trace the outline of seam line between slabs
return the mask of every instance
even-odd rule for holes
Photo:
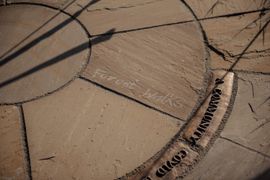
[[[267,158],[270,159],[270,156],[266,154],[256,150],[247,146],[241,144],[235,141],[225,137],[221,136],[220,135],[220,139],[222,139],[230,142],[241,147],[245,149],[259,154],[262,155],[262,156]]]
[[[182,122],[184,123],[188,122],[185,120],[180,118],[163,111],[156,108],[152,106],[142,102],[134,98],[130,97],[129,96],[112,89],[107,87],[103,85],[88,79],[82,76],[79,76],[79,79],[83,80],[96,86],[112,93],[119,96],[124,97],[124,98],[137,103],[146,107],[153,110],[163,114],[167,116],[169,116]]]
[[[28,177],[29,180],[32,180],[32,175],[31,162],[29,148],[28,140],[27,135],[25,119],[24,113],[22,105],[18,105],[20,106],[17,106],[19,110],[20,114],[20,118],[21,132],[23,147],[26,164],[26,169]]]
[[[197,20],[191,19],[193,20],[187,20],[176,22],[161,24],[150,26],[143,27],[132,29],[123,30],[117,31],[110,33],[103,33],[91,35],[91,38],[99,36],[104,36],[118,34],[126,33],[131,32],[144,30],[157,28],[160,27],[170,26],[182,24],[188,23],[196,21]],[[242,15],[250,14],[259,12],[264,11],[269,11],[270,9],[270,8],[264,8],[262,9],[255,10],[249,11],[240,12],[234,13],[221,15],[208,17],[200,18],[198,18],[198,21],[213,20],[211,19],[225,18],[234,17]]]

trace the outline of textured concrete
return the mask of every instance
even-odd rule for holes
[[[33,102],[27,103],[24,106],[29,145],[31,157],[32,169],[32,174],[34,179],[44,179],[48,178],[57,179],[72,179],[72,177],[83,179],[111,179],[121,176],[135,168],[159,151],[181,127],[181,123],[176,120],[149,109],[111,93],[82,80],[77,80],[69,86],[55,94]],[[41,160],[48,157],[52,158],[48,160]]]
[[[256,179],[254,178],[262,179],[259,175],[269,171],[270,161],[268,158],[266,158],[255,152],[252,152],[235,144],[222,139],[218,139],[214,145],[205,157],[191,173],[191,174],[186,177],[185,180],[210,180],[208,179],[224,180],[231,179],[229,180],[250,179]]]
[[[188,3],[199,18],[203,18],[219,16],[238,13],[253,11],[255,11],[259,9],[261,9],[269,5],[269,1],[265,0],[186,0],[187,4]]]
[[[64,7],[71,2],[73,1],[71,0],[34,0],[34,1],[32,0],[0,0],[0,4],[4,4],[5,1],[6,1],[7,4],[16,3],[38,3],[46,5],[48,5],[59,8],[63,8]]]
[[[266,154],[270,156],[270,98],[270,75],[260,75],[244,74],[240,73],[239,75],[238,91],[235,102],[234,108],[232,112],[231,116],[226,125],[222,135],[223,136],[258,151]]]
[[[22,180],[26,180],[28,176],[27,171],[27,162],[25,156],[22,134],[22,127],[20,118],[20,114],[18,108],[14,106],[1,106],[0,109],[0,166],[0,179],[3,180],[11,179]]]
[[[269,0],[185,0],[147,0],[11,0],[6,3],[15,2],[41,3],[57,8],[53,10],[42,5],[9,5],[0,7],[0,117],[6,120],[0,132],[1,152],[0,172],[10,179],[24,179],[27,173],[34,179],[75,179],[100,180],[117,178],[138,180],[174,179],[187,175],[186,179],[219,179],[223,180],[270,179],[269,122],[269,66],[269,22],[270,7]],[[30,152],[31,170],[26,171],[25,156],[21,150],[24,135],[18,128],[17,120],[19,116],[18,108],[11,106],[3,106],[8,103],[20,105],[25,116],[27,139],[29,143],[25,150]],[[218,84],[219,89],[211,90],[211,73],[222,70],[230,70],[223,84]],[[215,112],[210,123],[201,123],[207,109]],[[203,133],[195,143],[189,139],[198,130]],[[205,93],[207,89],[215,94],[210,102]],[[89,39],[92,45],[92,53],[89,64],[85,66],[90,54]],[[231,94],[231,87],[236,95],[236,100]],[[203,29],[193,16],[198,17]],[[202,98],[206,98],[207,103],[202,103]],[[232,87],[233,74],[236,78]],[[71,18],[62,11],[71,14]],[[12,46],[17,46],[12,50],[8,51]],[[211,104],[212,110],[206,107]]]
[[[199,95],[203,93],[206,85],[204,81],[206,70],[205,63],[205,49],[200,32],[195,23],[188,23],[188,24],[163,27],[141,31],[131,32],[112,36],[110,40],[93,46],[92,52],[91,61],[83,75],[84,77],[131,97],[181,119],[186,119],[198,101]]]
[[[180,22],[181,21],[192,20],[193,18],[191,14],[183,4],[178,0],[138,0],[134,1],[130,0],[129,1],[123,0],[115,0],[113,1],[109,0],[93,1],[89,2],[88,0],[78,0],[73,5],[66,9],[67,12],[73,14],[83,8],[87,7],[85,11],[81,13],[78,17],[79,20],[84,23],[86,27],[92,35],[101,34],[106,32],[111,29],[115,29],[117,31],[135,29],[160,25],[164,24]]]
[[[247,14],[240,16],[209,20],[202,22],[203,27],[206,32],[208,36],[209,42],[217,51],[223,55],[219,56],[213,51],[211,53],[211,67],[215,69],[218,68],[225,68],[229,69],[230,67],[240,55],[242,52],[242,50],[246,48],[250,41],[254,38],[261,27],[263,25],[269,20],[269,13],[263,14],[258,12],[258,13]],[[238,62],[234,68],[234,70],[240,70],[256,72],[261,72],[270,73],[270,60],[269,62],[270,54],[270,42],[267,40],[270,39],[269,27],[267,27],[263,33],[261,33],[255,41],[243,55],[241,61]],[[226,24],[227,29],[223,27],[223,24]]]
[[[61,87],[74,78],[78,72],[80,72],[84,64],[88,61],[89,51],[87,47],[88,38],[85,32],[77,22],[71,20],[70,17],[61,13],[54,17],[58,11],[39,6],[23,5],[13,5],[9,6],[4,6],[0,7],[0,23],[1,29],[0,40],[1,44],[0,51],[1,58],[0,63],[0,103],[15,103],[30,100],[51,92]],[[39,28],[43,27],[17,47],[16,46],[19,42]],[[54,16],[46,25],[43,24]],[[12,47],[12,51],[6,54]],[[87,43],[82,47],[81,45]]]

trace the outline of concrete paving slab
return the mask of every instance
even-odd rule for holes
[[[266,57],[258,55],[255,52],[254,58],[248,58],[240,61],[235,65],[233,69],[237,71],[244,72],[264,73],[269,73],[270,71],[270,65],[269,56],[267,55]],[[235,59],[234,59],[230,61],[225,60],[221,57],[216,54],[217,53],[211,52],[210,53],[211,61],[210,61],[212,69],[230,69],[235,62]]]
[[[78,11],[82,10],[83,8],[87,7],[77,18],[85,25],[89,32],[93,35],[100,34],[104,33],[113,28],[117,31],[120,31],[154,26],[171,23],[174,23],[182,21],[193,20],[193,16],[181,1],[177,0],[139,0],[135,1],[129,0],[113,0],[115,1],[107,0],[93,1],[89,2],[88,0],[79,0],[67,9],[65,10],[71,14],[74,14]]]
[[[269,1],[259,0],[198,0],[186,0],[186,1],[199,18],[203,18],[219,16],[240,13],[254,11],[268,7],[269,3]]]
[[[215,69],[216,68],[229,68],[235,61],[239,57],[241,53],[249,43],[256,35],[264,24],[266,24],[270,16],[270,13],[267,13],[263,16],[262,13],[253,13],[240,16],[202,21],[202,25],[208,37],[210,45],[214,47],[219,54],[219,57],[213,50],[211,53],[211,67]],[[242,58],[242,60],[233,68],[236,70],[240,70],[258,72],[263,72],[270,73],[270,63],[269,58],[270,54],[269,50],[270,46],[270,42],[266,39],[270,39],[270,34],[266,32],[269,32],[270,27],[266,27],[263,33],[261,33],[258,37],[245,53]],[[226,28],[224,28],[223,24],[226,24]]]
[[[246,146],[270,156],[270,131],[269,133],[270,125],[270,111],[269,107],[270,103],[269,99],[270,85],[270,76],[266,75],[256,74],[258,75],[251,74],[247,74],[239,73],[238,87],[238,91],[235,102],[233,111],[221,135],[225,137]]]
[[[211,179],[222,180],[231,179],[229,180],[250,179],[254,179],[259,178],[262,173],[269,171],[270,165],[270,159],[266,158],[255,152],[251,152],[248,150],[237,145],[222,139],[218,139],[214,145],[201,162],[195,168],[184,180],[207,180]]]
[[[270,6],[268,0],[186,0],[191,9],[185,6],[183,0],[117,0],[113,1],[105,0],[49,0],[11,0],[15,2],[28,2],[24,5],[0,6],[0,41],[4,42],[0,48],[0,117],[7,117],[3,109],[12,107],[4,104],[16,104],[21,107],[21,114],[25,113],[27,135],[29,144],[30,157],[32,165],[31,171],[26,171],[35,179],[113,179],[119,177],[123,179],[177,179],[195,169],[187,179],[259,179],[266,178],[270,168],[268,121],[269,80],[268,76],[270,64],[269,57],[269,10],[259,10]],[[218,90],[208,83],[211,79],[211,69],[228,69],[237,60],[239,60]],[[233,78],[234,73],[239,73],[238,84],[240,88],[234,105],[234,98],[231,94]],[[222,111],[214,113],[212,120],[206,111],[214,110],[222,95],[227,99],[221,103]],[[21,162],[25,155],[9,158],[11,152],[4,152],[4,161]],[[20,171],[14,172],[13,163],[3,164],[12,177],[22,172],[24,179],[25,172]],[[204,104],[200,104],[203,97],[207,89],[215,94]],[[82,73],[89,57],[89,37],[93,46],[91,60],[84,73]],[[0,140],[12,144],[6,134],[7,125],[0,133]],[[220,137],[225,117],[231,112],[226,109],[234,108],[227,125]],[[196,133],[200,137],[195,146],[189,138]],[[192,12],[199,17],[205,31],[195,22]],[[203,31],[208,36],[209,46],[202,36]],[[15,120],[18,113],[16,108],[12,112]],[[19,138],[14,131],[10,136]],[[203,118],[211,119],[211,123],[207,123]],[[214,107],[209,110],[207,105]],[[51,9],[46,5],[56,7]],[[39,6],[34,3],[45,4]],[[246,47],[244,54],[240,55]],[[210,62],[208,55],[210,50]]]
[[[186,119],[190,114],[197,102],[199,97],[204,93],[208,82],[205,79],[207,74],[206,61],[206,55],[205,48],[200,31],[195,23],[188,23],[190,24],[177,25],[146,30],[113,35],[110,40],[94,45],[92,49],[91,61],[83,74],[84,77],[116,91],[122,93],[139,101],[154,107],[162,111],[182,119]],[[91,41],[95,44],[96,38]]]
[[[28,180],[27,167],[27,161],[26,161],[24,148],[22,128],[20,117],[20,112],[16,106],[1,106],[0,109],[0,166],[0,179],[3,180],[11,179],[22,180]]]
[[[56,10],[40,6],[28,5],[10,5],[0,7],[0,24],[1,28],[0,41],[3,44],[0,48],[0,53],[1,57],[0,64],[0,103],[16,103],[31,100],[52,92],[70,82],[82,69],[87,62],[89,57],[88,38],[86,33],[82,27],[78,23],[68,16],[62,13],[58,14]],[[35,33],[17,46],[18,42],[23,40],[33,32]]]
[[[0,4],[4,4],[6,2],[7,4],[20,3],[38,3],[46,5],[49,5],[54,7],[59,8],[65,7],[65,5],[74,0],[0,0]]]
[[[161,149],[180,128],[182,124],[177,120],[161,114],[117,95],[113,94],[83,80],[75,80],[72,84],[50,96],[23,105],[25,114],[32,168],[32,174],[34,179],[42,179],[46,178],[59,179],[112,179],[121,176],[135,168],[151,157]]]

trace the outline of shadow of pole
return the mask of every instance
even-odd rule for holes
[[[267,169],[263,172],[257,176],[251,179],[254,180],[270,180],[270,168]]]
[[[111,38],[115,29],[112,29],[106,32],[111,35],[101,36],[94,38],[91,42],[91,43],[88,41],[77,46],[65,52],[50,59],[45,62],[30,69],[20,74],[5,81],[0,83],[0,88],[2,88],[7,85],[27,76],[31,75],[31,74],[36,72],[42,69],[46,68],[62,61],[66,59],[67,58],[79,53],[84,50],[88,48],[90,48],[91,45],[95,45],[102,42],[107,41]]]
[[[45,39],[51,36],[72,22],[86,9],[90,6],[96,3],[101,0],[93,0],[90,2],[80,10],[75,13],[74,14],[72,17],[70,17],[50,30],[41,35],[35,39],[28,43],[18,50],[10,55],[1,60],[0,61],[0,67],[4,65],[17,57],[30,49]]]
[[[45,26],[51,21],[61,14],[62,13],[60,10],[59,12],[50,18],[36,29],[33,31],[28,35],[20,41],[15,45],[9,49],[0,56],[0,60],[1,59],[3,58],[14,50],[25,41],[36,33]],[[62,10],[65,10],[67,8],[77,0],[73,0]],[[1,61],[0,63],[1,65]]]

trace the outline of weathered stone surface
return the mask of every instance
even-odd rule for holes
[[[255,75],[249,74],[244,74],[240,73],[238,82],[238,91],[235,102],[233,110],[222,134],[225,137],[251,148],[266,154],[270,155],[270,116],[270,101],[269,97],[270,83],[270,75],[263,75],[259,74]]]
[[[222,139],[218,139],[214,145],[207,154],[204,158],[193,170],[184,180],[208,180],[212,178],[219,180],[230,179],[230,180],[249,179],[254,179],[260,175],[262,173],[269,171],[270,165],[270,160],[264,157],[257,153],[250,151],[232,143]]]
[[[189,115],[196,103],[199,97],[199,92],[203,92],[204,88],[204,80],[206,71],[205,62],[205,48],[200,34],[195,23],[188,23],[190,24],[172,26],[114,35],[110,40],[93,46],[91,60],[83,76],[89,79],[140,101],[177,117],[184,119]]]
[[[234,68],[232,69],[241,71],[258,72],[269,73],[270,71],[270,63],[268,55],[266,57],[254,54],[254,59],[252,58],[241,58],[234,67]],[[211,67],[214,69],[230,69],[234,63],[236,61],[232,59],[231,61],[229,61],[225,60],[216,54],[212,52],[210,52],[211,60]]]
[[[182,137],[188,141],[192,143],[192,145],[196,145],[200,146],[204,148],[208,145],[210,140],[211,140],[218,129],[227,110],[231,98],[233,86],[234,73],[223,71],[214,71],[212,81],[210,85],[209,84],[207,99],[197,112],[196,114],[188,124],[186,128],[184,129]]]
[[[51,20],[45,26],[44,24],[58,12],[49,8],[31,5],[11,5],[0,7],[0,27],[1,25],[0,41],[3,45],[0,48],[0,103],[10,103],[26,101],[53,91],[64,85],[71,80],[81,71],[82,67],[88,60],[89,53],[87,36],[85,32],[78,23],[74,21],[68,16],[64,14],[59,14]],[[14,47],[31,33],[33,33],[32,36],[10,52],[6,54],[7,51]],[[35,32],[41,25],[42,27],[39,31]]]
[[[266,11],[265,14],[259,13],[255,13],[241,16],[226,18],[203,21],[202,22],[203,27],[207,35],[208,35],[209,43],[219,51],[223,55],[219,56],[212,51],[211,54],[211,67],[215,69],[216,68],[224,68],[229,69],[230,67],[240,55],[242,52],[252,40],[263,26],[269,19],[270,11]],[[269,31],[270,27],[269,24],[265,29],[252,44],[248,49],[234,68],[234,70],[242,70],[258,72],[270,72],[270,63],[269,59],[270,55],[270,41],[267,39],[270,39],[270,35]],[[227,26],[224,29],[224,23]]]
[[[131,171],[159,151],[179,129],[182,124],[176,120],[121,97],[82,80],[75,80],[72,84],[50,96],[25,104],[24,106],[28,136],[32,167],[33,179],[92,179],[112,179]]]
[[[14,106],[1,106],[0,109],[0,166],[0,179],[3,180],[10,179],[23,180],[27,180],[26,166],[26,162],[23,144],[22,132],[21,131],[20,117],[18,109]]]
[[[266,0],[186,0],[186,1],[198,17],[201,18],[217,16],[229,14],[245,12],[250,11],[254,11],[259,9],[263,9],[265,7],[269,7],[270,3]]]
[[[134,175],[123,178],[124,179],[133,179],[135,180],[140,179],[145,180],[158,179],[162,178],[163,179],[176,179],[177,177],[181,177],[189,170],[192,165],[194,165],[198,157],[198,153],[192,150],[186,145],[183,143],[179,141],[175,141],[174,143],[167,148],[164,152],[162,151],[157,157],[150,160],[146,163],[144,164],[145,168]]]
[[[72,0],[0,0],[0,4],[4,4],[6,2],[7,4],[14,3],[22,3],[20,2],[27,3],[39,3],[49,5],[55,7],[60,7],[58,8],[64,7],[67,3],[71,1]]]
[[[135,0],[137,1],[129,0],[113,0],[115,1],[108,0],[94,1],[82,0],[78,0],[74,5],[70,6],[66,11],[73,14],[85,7],[88,7],[77,17],[86,27],[92,35],[104,33],[113,28],[117,31],[134,29],[159,25],[164,24],[172,23],[189,20],[193,20],[193,17],[182,2],[178,0]]]

